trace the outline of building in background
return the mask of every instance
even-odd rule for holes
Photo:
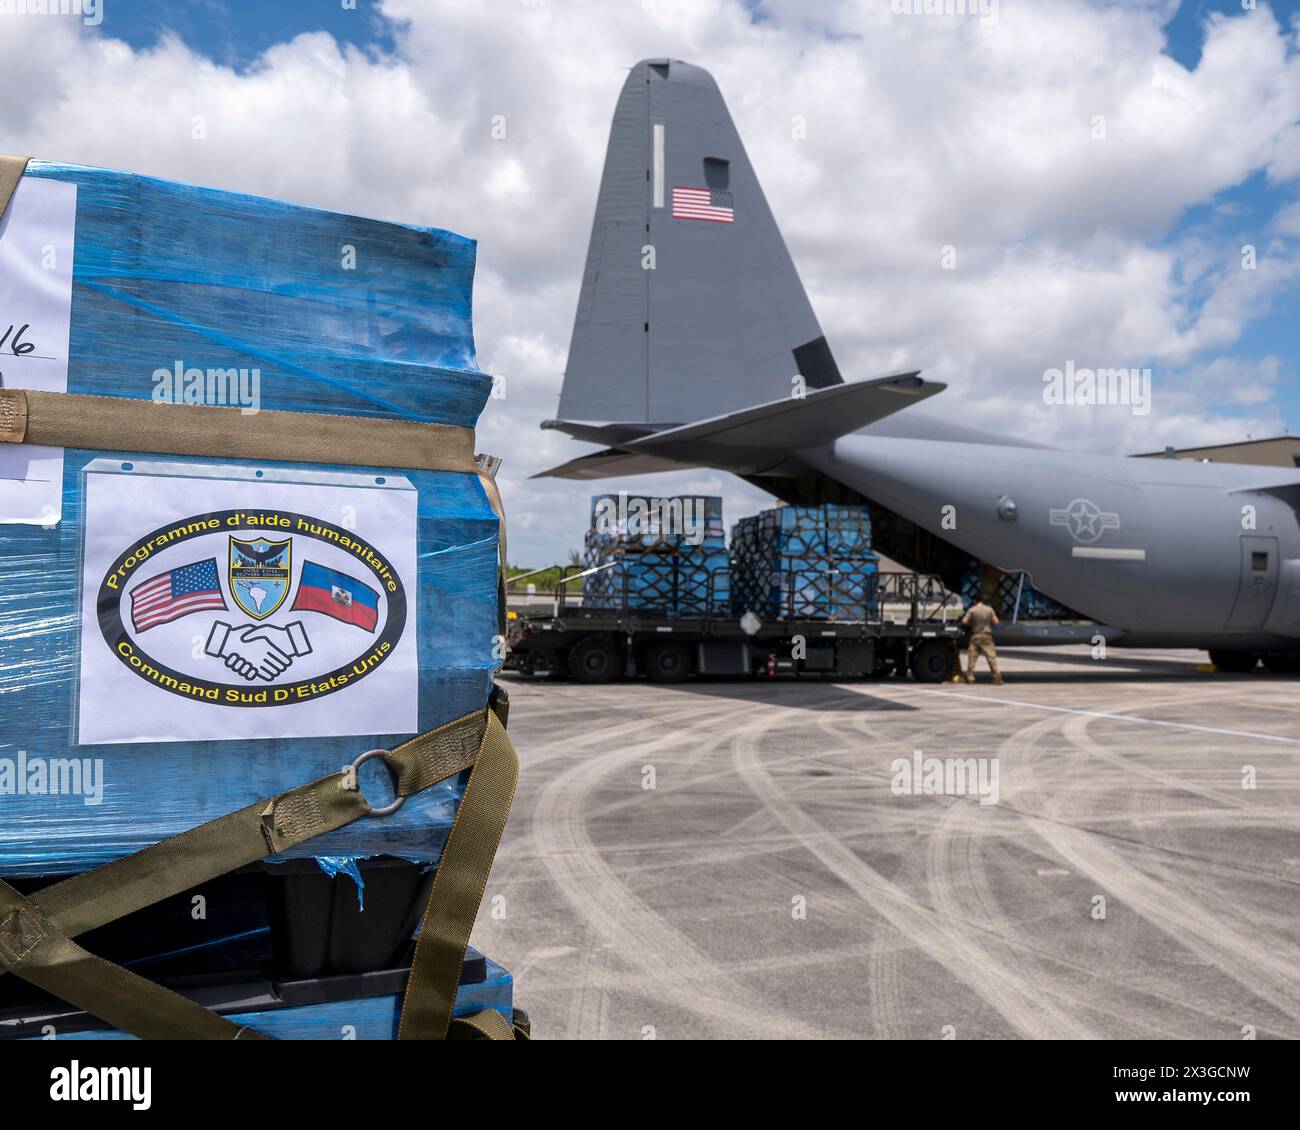
[[[1236,443],[1182,449],[1166,448],[1163,452],[1144,453],[1139,457],[1152,458],[1169,458],[1279,467],[1300,467],[1300,436],[1285,435],[1266,439],[1248,440]]]

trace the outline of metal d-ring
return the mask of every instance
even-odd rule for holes
[[[392,755],[392,751],[378,748],[369,750],[358,756],[350,766],[356,783],[356,788],[360,791],[359,769],[367,761],[376,757],[384,759]],[[401,807],[405,800],[404,796],[398,795],[392,803],[379,808],[371,808],[367,815],[375,817],[381,817],[389,815],[395,812]],[[385,764],[393,774],[394,786],[398,783],[397,775],[385,759]]]

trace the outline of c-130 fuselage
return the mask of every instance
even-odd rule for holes
[[[839,484],[946,545],[1008,572],[1024,571],[1036,589],[1100,625],[1107,641],[1127,646],[1206,648],[1226,662],[1262,653],[1283,659],[1300,651],[1300,472],[1290,469],[1066,452],[959,427],[912,408],[945,387],[911,372],[852,384],[843,381],[715,83],[706,71],[674,60],[648,60],[631,69],[615,112],[557,421],[543,425],[606,446],[544,474],[588,480],[686,467],[712,467],[733,472],[785,496],[782,484],[820,479]],[[1062,639],[1042,630],[1025,642]]]

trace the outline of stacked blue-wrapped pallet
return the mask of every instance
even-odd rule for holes
[[[0,878],[79,873],[341,768],[367,748],[385,747],[485,706],[496,664],[499,521],[476,474],[338,466],[322,448],[319,463],[285,463],[67,449],[40,523],[0,512]],[[368,220],[246,196],[79,166],[31,162],[6,220],[13,232],[26,195],[71,201],[71,310],[67,328],[66,392],[107,397],[410,420],[473,428],[492,386],[475,361],[470,312],[475,243],[446,231]],[[333,857],[332,867],[379,854],[436,864],[464,787],[464,775],[414,795],[390,817],[357,821],[295,849],[296,855]],[[30,388],[22,352],[0,358],[4,386]],[[385,774],[366,772],[366,794],[382,795]]]
[[[583,561],[585,569],[600,569],[584,577],[583,606],[598,609],[622,608],[648,615],[670,618],[702,616],[726,612],[729,606],[728,559],[720,498],[711,496],[677,496],[666,498],[631,496],[623,492],[592,497],[591,524],[586,534]]]
[[[982,596],[1002,618],[1025,620],[1059,620],[1076,618],[1075,613],[1034,588],[1028,577],[1017,573],[1006,573],[981,563],[972,558],[967,558],[963,567],[961,582],[961,593],[964,605],[969,606],[977,596]]]
[[[877,610],[876,587],[879,557],[871,550],[871,519],[865,507],[848,505],[780,506],[740,520],[733,528],[730,551],[734,610],[738,614],[752,612],[764,619],[822,619],[853,621],[873,618]]]

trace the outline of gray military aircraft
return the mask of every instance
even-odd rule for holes
[[[1174,460],[1079,454],[953,425],[914,408],[946,387],[912,371],[849,384],[843,380],[714,79],[705,70],[676,60],[644,60],[631,69],[615,109],[559,408],[560,418],[541,425],[606,447],[541,474],[584,480],[698,467],[722,468],[791,503],[860,502],[870,507],[879,549],[910,568],[940,574],[953,587],[967,554],[1008,572],[1024,572],[1036,589],[1100,626],[1003,624],[1004,642],[1047,643],[1100,635],[1119,646],[1205,648],[1221,670],[1249,670],[1261,656],[1274,671],[1300,670],[1300,471]]]

